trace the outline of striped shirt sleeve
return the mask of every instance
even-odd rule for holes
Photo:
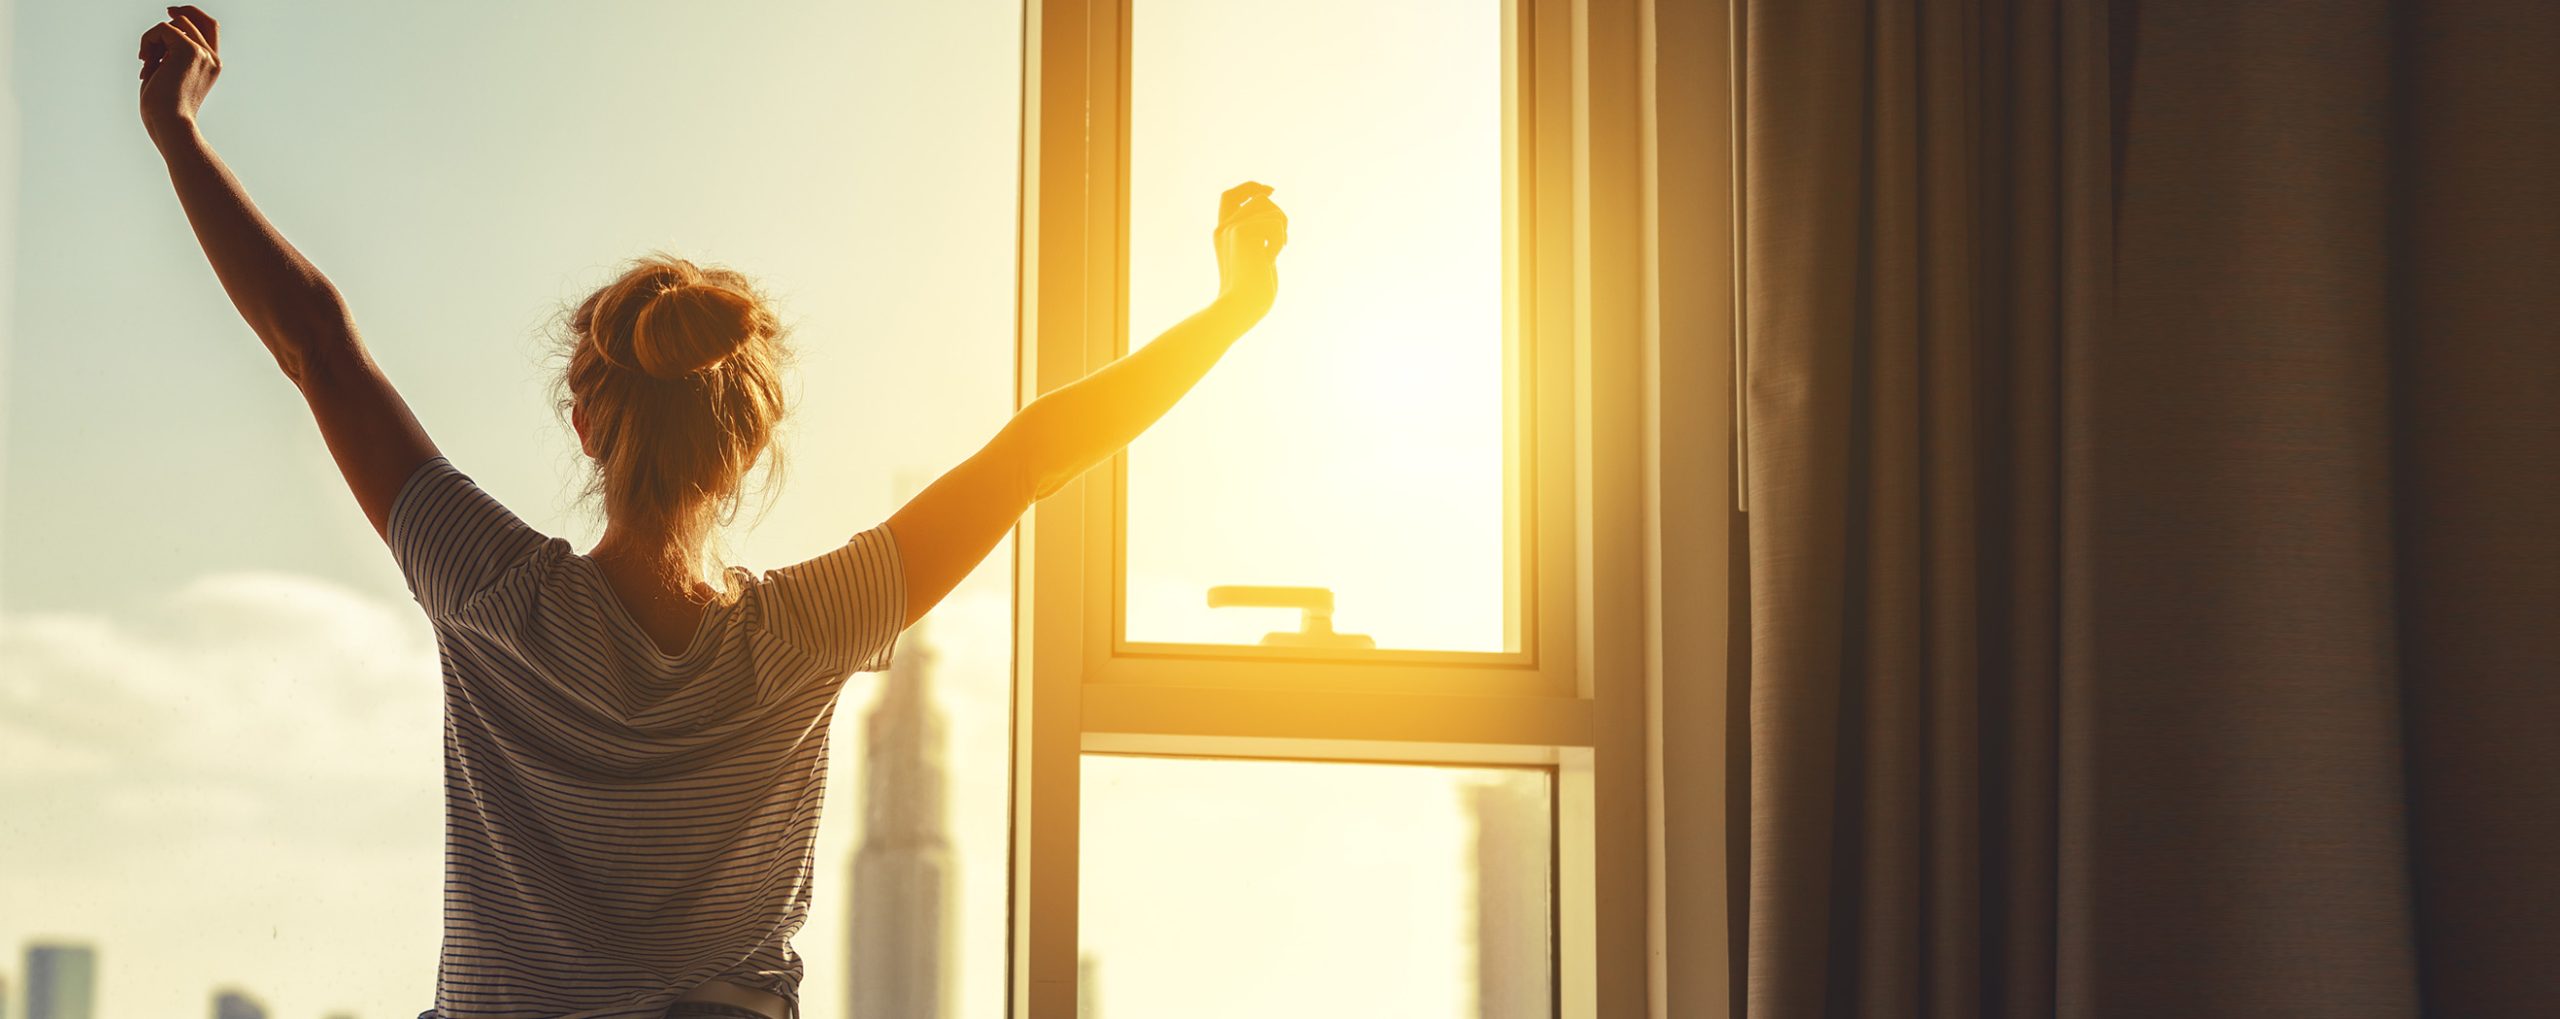
[[[906,615],[906,583],[894,536],[885,523],[859,534],[840,547],[801,563],[768,571],[762,585],[765,627],[783,640],[845,673],[886,670]]]
[[[462,609],[478,594],[488,589],[513,566],[527,559],[548,540],[480,488],[441,455],[417,467],[392,504],[385,533],[397,565],[414,596],[432,619],[442,619]]]

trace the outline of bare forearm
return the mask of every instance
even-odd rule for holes
[[[1286,241],[1286,217],[1269,201],[1270,187],[1249,181],[1222,194],[1212,240],[1220,264],[1220,296],[1206,308],[1162,333],[1152,342],[1077,381],[1040,397],[1013,416],[993,440],[900,508],[888,522],[906,569],[909,622],[923,615],[981,561],[1030,505],[1121,449],[1156,422],[1207,374],[1228,349],[1270,309],[1277,293],[1276,256]]]
[[[300,383],[315,360],[349,353],[338,348],[354,343],[344,303],[332,284],[264,218],[237,179],[192,124],[153,133],[182,207],[218,279],[241,315],[267,346],[287,375]]]
[[[1155,340],[1082,379],[1044,395],[1022,410],[1006,428],[1004,440],[1018,445],[1026,502],[1050,493],[1119,450],[1149,428],[1197,384],[1233,344],[1263,316],[1270,299],[1224,297],[1160,334]]]
[[[906,565],[910,623],[940,601],[984,557],[1031,504],[1119,450],[1168,411],[1262,315],[1270,300],[1225,297],[1166,331],[1153,342],[1078,381],[1044,395],[1016,414],[989,444],[908,502],[889,521]]]

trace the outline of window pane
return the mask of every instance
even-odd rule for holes
[[[1536,769],[1189,759],[1088,755],[1083,761],[1080,905],[1081,1014],[1119,1019],[1171,1017],[1523,1017],[1552,1015],[1550,773]]]
[[[296,398],[225,299],[141,134],[129,92],[95,86],[150,21],[125,4],[0,3],[0,250],[44,254],[0,261],[0,650],[0,1014],[128,1019],[204,1019],[229,987],[281,1019],[405,1019],[434,1003],[443,867],[442,691],[432,633]],[[387,5],[279,0],[210,5],[242,55],[205,127],[265,211],[346,293],[373,353],[452,461],[533,525],[586,551],[602,523],[574,505],[577,441],[550,402],[551,325],[620,261],[656,249],[736,267],[764,285],[795,332],[786,478],[768,507],[754,497],[726,535],[732,562],[761,571],[833,548],[984,441],[1013,409],[1022,6],[1019,2],[660,4],[609,15],[591,5],[458,0],[421,12]],[[806,925],[795,935],[805,1016],[842,1019],[860,1002],[940,1002],[860,1014],[992,1019],[1006,1014],[1012,607],[1009,555],[1001,550],[898,645],[898,674],[854,676],[833,707],[827,791]]]
[[[1372,637],[1377,647],[1500,652],[1519,648],[1508,487],[1517,476],[1506,449],[1504,5],[1488,0],[1381,3],[1341,0],[1277,4],[1135,0],[1131,57],[1129,343],[1139,346],[1213,297],[1218,280],[1208,239],[1216,195],[1244,179],[1272,184],[1292,223],[1277,307],[1200,388],[1131,450],[1128,468],[1125,637],[1131,641],[1253,644],[1270,632],[1299,630],[1301,616],[1285,609],[1210,608],[1207,589],[1224,584],[1326,588],[1336,596],[1335,630]]]

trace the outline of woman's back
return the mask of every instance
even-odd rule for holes
[[[660,652],[669,657],[677,657],[690,647],[702,625],[712,617],[713,604],[721,593],[709,586],[697,583],[692,592],[671,591],[647,564],[619,558],[608,558],[599,550],[591,550],[583,558],[604,576],[617,605],[647,634]]]
[[[624,606],[601,564],[528,527],[439,456],[420,468],[393,504],[388,539],[405,576],[436,626],[446,687],[447,853],[444,938],[435,1015],[659,1016],[683,992],[715,978],[795,999],[802,967],[788,940],[806,918],[832,708],[848,673],[885,667],[907,607],[895,540],[878,527],[811,561],[758,576],[736,569],[739,596],[705,608],[687,646],[670,656]]]

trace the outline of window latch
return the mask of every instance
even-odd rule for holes
[[[1338,633],[1333,629],[1334,593],[1330,588],[1293,586],[1221,585],[1207,589],[1207,605],[1212,608],[1235,607],[1294,608],[1302,612],[1298,631],[1275,631],[1266,633],[1260,640],[1261,646],[1373,649],[1376,642],[1368,635]]]

